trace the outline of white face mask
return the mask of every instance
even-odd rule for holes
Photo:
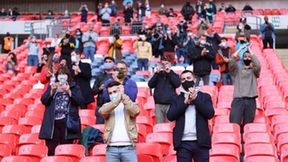
[[[71,57],[71,61],[75,63],[78,61],[77,56],[76,55],[72,55]]]
[[[223,47],[227,47],[227,42],[226,41],[219,44],[221,45],[219,46]]]
[[[66,83],[68,79],[68,75],[64,74],[59,74],[57,77],[58,81],[62,83]]]
[[[189,32],[188,35],[189,36],[193,36],[193,33]]]
[[[114,94],[109,95],[110,101],[113,101],[117,99],[118,95],[118,93],[112,93]]]
[[[201,45],[205,45],[206,44],[206,40],[201,40],[200,43]]]

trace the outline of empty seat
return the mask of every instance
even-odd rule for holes
[[[172,123],[158,123],[160,124],[156,124],[153,128],[153,132],[158,133],[156,132],[161,133],[161,132],[164,133],[172,133],[173,131],[174,125],[176,124]]]
[[[223,156],[213,156],[209,158],[209,162],[238,162],[238,160],[234,157],[230,156],[226,156],[222,155]]]
[[[245,158],[252,156],[259,156],[257,155],[264,156],[275,156],[276,154],[276,150],[274,145],[272,144],[249,144],[245,145]]]
[[[8,156],[4,157],[1,161],[2,162],[34,162],[33,159],[29,158],[31,157],[23,156]]]
[[[105,156],[87,156],[89,157],[85,157],[80,160],[80,162],[106,162],[106,160]]]
[[[266,124],[258,123],[249,123],[245,125],[244,128],[244,139],[245,137],[248,133],[259,133],[263,132],[264,133],[269,132],[268,126]]]
[[[265,143],[274,144],[274,142],[272,137],[273,136],[268,133],[250,133],[246,135],[244,139],[245,143],[245,145],[249,144],[260,143]]]
[[[73,162],[73,159],[69,157],[61,156],[50,156],[42,158],[40,162]]]
[[[162,154],[167,155],[169,151],[169,148],[172,143],[172,133],[150,133],[152,134],[148,134],[146,138],[146,143],[157,143],[161,144],[162,152]]]
[[[18,146],[19,148],[22,145],[31,144],[35,144],[44,145],[45,143],[45,141],[40,139],[39,138],[39,134],[37,133],[33,133],[29,134],[25,134],[21,135],[19,139]]]
[[[239,160],[239,148],[236,146],[232,144],[214,144],[216,145],[212,145],[212,149],[210,151],[210,158],[214,157],[216,158],[214,159],[219,159],[215,157],[220,157],[219,156],[223,158],[224,159],[228,158],[227,159],[231,160],[231,162],[232,162],[236,161],[235,162]]]
[[[212,143],[213,145],[218,144],[232,144],[238,147],[238,152],[241,152],[241,138],[240,134],[232,133],[216,133],[212,135]]]
[[[149,156],[153,158],[153,162],[161,162],[162,154],[161,145],[157,143],[137,143],[136,146],[137,153],[139,162],[145,162],[141,159],[143,158],[147,159],[146,155],[147,156]]]
[[[61,144],[63,145],[58,145],[55,150],[55,155],[60,156],[67,156],[72,158],[74,162],[78,162],[81,158],[85,157],[85,147],[83,145],[77,144]]]
[[[9,145],[5,144],[0,144],[0,161],[3,157],[8,156],[10,156],[12,153],[12,149]]]
[[[240,126],[238,124],[232,123],[223,123],[221,124],[215,124],[214,128],[213,129],[213,133],[238,133],[239,135],[240,131]]]
[[[105,156],[106,155],[106,151],[107,145],[105,144],[97,144],[99,145],[95,145],[92,150],[92,155],[95,156]]]
[[[34,145],[30,144],[28,145],[24,145],[20,146],[19,150],[18,155],[26,156],[30,157],[33,161],[34,162],[39,162],[43,157],[47,156],[48,150],[48,148],[44,145]]]
[[[163,158],[163,162],[177,162],[177,158],[176,155],[169,155]]]
[[[244,162],[279,162],[279,160],[274,156],[251,156],[246,158],[245,157]]]

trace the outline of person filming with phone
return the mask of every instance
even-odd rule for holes
[[[229,68],[230,72],[234,79],[234,91],[232,105],[231,104],[230,122],[239,124],[240,126],[243,118],[243,128],[245,124],[253,122],[255,116],[256,106],[256,98],[258,97],[257,88],[257,78],[260,76],[261,66],[259,61],[255,54],[252,53],[250,46],[246,45],[242,45],[230,58],[229,63]],[[239,57],[239,52],[245,48],[247,49],[243,56],[243,60],[237,61]]]
[[[171,64],[169,61],[169,59],[164,56],[161,59],[161,63],[157,65],[156,70],[153,76],[149,81],[148,84],[149,88],[154,88],[154,95],[153,95],[155,103],[155,109],[156,123],[160,123],[169,122],[167,118],[167,112],[170,106],[170,102],[172,98],[176,96],[176,90],[180,85],[181,84],[180,80],[179,75],[174,72],[171,68]]]
[[[182,72],[181,77],[180,95],[171,98],[171,104],[170,108],[167,113],[167,117],[169,121],[177,121],[173,130],[173,143],[177,158],[177,162],[191,162],[193,158],[195,162],[209,162],[209,150],[211,147],[211,138],[208,126],[208,120],[214,116],[214,110],[211,98],[209,94],[201,92],[197,86],[196,88],[196,79],[195,75],[192,71],[186,70]]]

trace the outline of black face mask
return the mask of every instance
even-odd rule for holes
[[[119,70],[118,73],[117,78],[121,80],[124,79],[125,75],[123,70]]]
[[[191,87],[194,87],[195,83],[193,80],[191,81],[186,81],[182,83],[182,87],[183,87],[185,91],[189,91],[187,90]]]
[[[247,59],[249,60],[243,60],[244,65],[249,66],[251,64],[251,60]]]
[[[242,44],[246,43],[246,41],[242,40],[240,40],[241,45]]]
[[[66,34],[65,37],[68,38],[70,37],[70,34]]]

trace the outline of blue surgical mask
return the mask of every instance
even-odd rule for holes
[[[118,93],[114,93],[110,95],[109,94],[110,100],[111,101],[113,101],[117,99],[118,95]]]

